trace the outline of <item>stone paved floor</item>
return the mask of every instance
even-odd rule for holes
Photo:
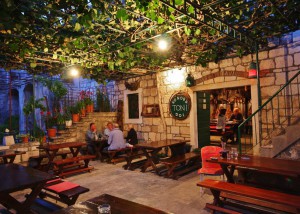
[[[176,180],[168,179],[157,175],[149,171],[145,173],[141,173],[140,170],[130,171],[122,169],[123,162],[115,165],[103,163],[97,161],[93,161],[89,163],[96,168],[90,173],[85,173],[67,177],[66,180],[74,182],[90,189],[90,191],[81,195],[77,201],[78,203],[100,195],[105,193],[129,200],[146,205],[172,213],[179,214],[185,213],[186,214],[204,214],[209,213],[204,207],[207,202],[212,202],[213,199],[211,193],[207,190],[201,198],[200,188],[195,185],[199,180],[199,175],[197,175],[197,171],[192,172]],[[20,192],[13,194],[21,199],[19,195],[24,195],[24,190],[21,194]],[[218,177],[211,177],[214,179],[221,179]]]
[[[159,176],[151,172],[141,173],[138,169],[134,171],[129,171],[122,168],[123,163],[119,163],[115,165],[108,164],[97,161],[90,162],[95,168],[94,172],[77,175],[67,178],[69,180],[77,183],[83,186],[90,188],[90,192],[82,195],[77,201],[84,201],[90,198],[106,193],[156,208],[176,214],[185,213],[189,214],[210,213],[203,208],[207,202],[212,202],[212,195],[208,192],[201,197],[200,190],[195,184],[199,181],[199,177],[196,171],[182,177],[177,180],[167,179]]]

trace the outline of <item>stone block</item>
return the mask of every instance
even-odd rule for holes
[[[209,62],[208,65],[209,70],[210,69],[214,69],[219,67],[219,65],[218,64],[213,62]]]
[[[158,132],[160,133],[164,133],[165,132],[165,128],[164,128],[163,124],[159,124],[161,125],[158,125]]]
[[[233,64],[233,62],[232,58],[228,58],[230,59],[225,59],[220,62],[220,67],[223,68],[230,66],[234,65]]]
[[[190,127],[185,127],[183,126],[179,128],[180,132],[179,132],[182,136],[182,134],[187,135],[191,134],[190,133]]]
[[[275,85],[279,85],[287,83],[286,82],[286,76],[285,78],[286,74],[282,72],[283,73],[276,73],[275,76],[276,77],[275,80]]]
[[[291,66],[293,66],[293,64],[294,60],[292,56],[281,56],[283,57],[279,57],[275,58],[275,59],[276,68],[283,68]]]
[[[237,69],[233,66],[230,66],[223,69],[226,71],[235,71]]]
[[[152,132],[149,133],[149,139],[150,137],[151,141],[156,141],[156,133]]]
[[[149,81],[148,79],[147,85],[148,83],[148,87],[153,87],[154,85],[154,81],[155,80],[151,79]]]
[[[300,65],[300,53],[296,53],[295,55],[294,53],[294,65]]]
[[[146,125],[153,125],[153,118],[148,117],[150,118],[146,117],[144,117],[143,119],[143,123]]]
[[[162,122],[160,118],[153,118],[153,125],[160,125]]]
[[[165,118],[166,125],[168,126],[172,126],[173,124],[173,119],[171,118]]]
[[[266,59],[268,58],[268,51],[261,51],[263,52],[259,52],[258,56],[259,55],[258,59],[259,57],[259,60]]]
[[[142,129],[143,132],[150,132],[151,131],[151,127],[147,125],[148,126],[143,126]]]
[[[300,46],[291,46],[290,48],[289,46],[288,53],[289,55],[296,54],[294,53],[299,53],[300,51]]]
[[[262,86],[268,86],[276,84],[275,83],[275,78],[273,77],[264,77],[263,79],[262,77],[260,81],[261,85]]]
[[[171,129],[171,133],[174,134],[179,134],[179,127],[177,126],[172,126]]]
[[[151,91],[150,96],[157,96],[157,88],[152,88]]]
[[[222,76],[214,78],[214,82],[216,83],[220,83],[225,81],[225,80],[224,76]]]
[[[247,70],[247,68],[246,67],[241,65],[237,65],[236,67],[236,71],[242,71],[243,72]]]
[[[242,63],[250,63],[250,62],[255,60],[255,56],[254,59],[250,53],[249,55],[245,56],[242,57]]]
[[[154,102],[154,97],[153,96],[149,96],[148,99],[148,104],[153,104]]]
[[[267,59],[265,60],[261,60],[259,66],[260,66],[260,70],[271,69],[275,68],[275,64],[273,59]]]
[[[157,133],[158,131],[158,126],[151,126],[151,132],[153,132]]]
[[[238,78],[235,76],[225,76],[225,82],[234,81]]]
[[[241,64],[242,62],[241,58],[237,57],[236,56],[233,60],[233,65],[237,66]]]
[[[279,56],[283,56],[287,54],[284,47],[282,47],[280,48],[274,49],[269,51],[269,58],[274,58]]]
[[[214,83],[213,79],[210,79],[203,82],[204,85],[214,84]]]
[[[271,85],[273,86],[262,87],[261,91],[261,95],[262,97],[266,97],[269,98],[271,96],[280,89],[280,86]]]

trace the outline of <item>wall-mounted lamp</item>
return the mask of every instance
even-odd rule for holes
[[[248,69],[248,78],[256,78],[257,76],[256,63],[252,62],[251,62]]]
[[[185,82],[187,87],[191,87],[195,85],[195,81],[193,76],[189,73],[186,78]]]

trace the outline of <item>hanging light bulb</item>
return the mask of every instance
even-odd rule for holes
[[[162,50],[166,50],[168,46],[168,44],[166,40],[162,39],[161,38],[158,42],[158,47]]]

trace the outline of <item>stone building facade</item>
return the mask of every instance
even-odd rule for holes
[[[252,101],[252,112],[258,108],[258,95],[257,79],[248,79],[248,69],[250,62],[255,61],[255,54],[245,56],[241,58],[231,58],[223,60],[217,63],[211,62],[207,67],[197,66],[192,66],[158,72],[154,74],[140,77],[140,87],[142,90],[142,104],[159,104],[161,117],[143,117],[139,123],[133,123],[134,128],[143,134],[144,139],[159,140],[170,138],[190,140],[193,147],[197,147],[197,122],[195,118],[196,112],[196,99],[195,92],[203,90],[214,89],[219,89],[246,85],[251,87]],[[285,83],[300,70],[300,30],[280,39],[271,41],[269,45],[275,47],[259,52],[258,57],[261,72],[260,85],[261,99],[263,103],[279,89]],[[178,91],[187,91],[192,99],[192,109],[189,116],[184,120],[177,120],[171,117],[169,109],[169,101],[171,96]],[[127,90],[124,85],[125,81],[119,81],[115,87],[115,91],[117,99],[122,100],[126,99],[125,95]],[[185,86],[185,79],[188,73],[192,74],[196,81],[196,85],[189,88]],[[125,124],[124,129],[127,130],[130,123],[125,120]],[[129,82],[134,80],[126,80]]]

